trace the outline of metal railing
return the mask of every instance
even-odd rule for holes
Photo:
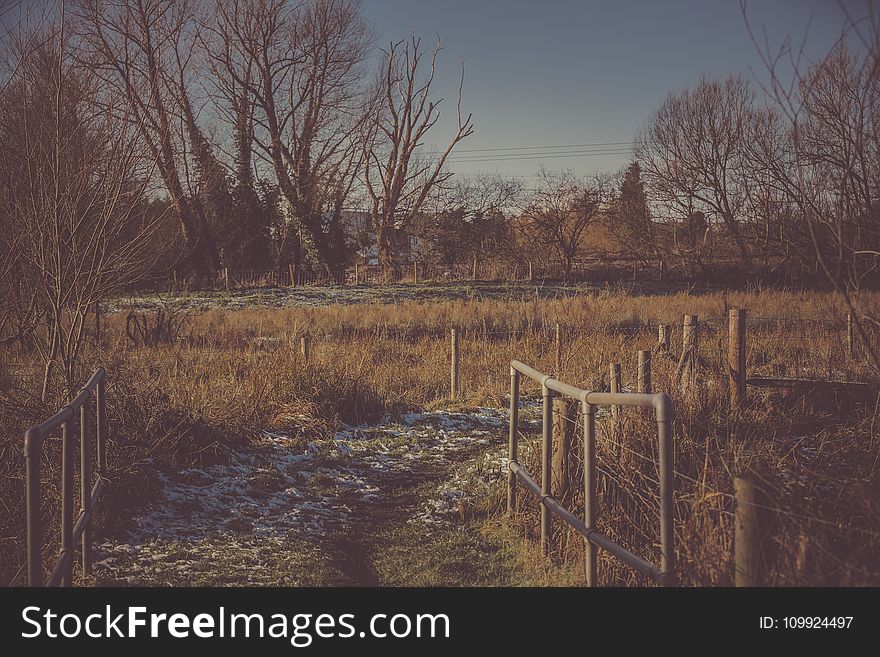
[[[28,429],[24,436],[24,449],[26,460],[27,539],[28,586],[43,586],[41,506],[41,460],[44,441],[61,427],[62,433],[62,497],[61,550],[46,586],[72,586],[76,543],[82,541],[82,570],[85,575],[91,575],[91,522],[95,506],[105,486],[107,429],[105,389],[106,375],[103,368],[98,368],[74,398],[47,420]],[[74,452],[77,415],[79,416],[79,426],[81,509],[75,523],[73,517],[74,491]],[[89,402],[95,400],[95,459],[97,463],[96,480],[92,486],[92,413]]]
[[[673,505],[674,486],[673,443],[670,425],[672,418],[672,402],[667,394],[604,393],[584,390],[554,379],[514,359],[511,363],[511,385],[509,422],[508,487],[508,514],[516,508],[516,480],[520,480],[529,492],[541,502],[541,544],[544,555],[550,553],[551,513],[558,516],[585,538],[585,568],[588,587],[596,584],[597,547],[603,549],[640,573],[665,586],[675,584]],[[659,567],[627,550],[596,529],[596,459],[595,452],[596,434],[595,421],[596,407],[601,405],[647,407],[655,410],[659,445],[660,531],[661,563]],[[583,521],[566,509],[551,495],[553,397],[559,395],[580,401],[583,418],[584,478],[585,511]],[[541,483],[537,482],[518,461],[519,389],[522,374],[541,384],[543,400],[542,423]]]

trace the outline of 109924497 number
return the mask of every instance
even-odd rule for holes
[[[788,617],[782,617],[780,626],[786,629],[847,629],[850,627],[854,617],[850,616],[831,617],[811,616],[792,616]]]

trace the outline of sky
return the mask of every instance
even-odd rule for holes
[[[670,93],[695,83],[702,76],[721,77],[740,72],[757,81],[766,78],[766,71],[749,36],[739,0],[541,0],[362,0],[362,14],[372,25],[378,46],[416,34],[430,47],[439,36],[444,45],[435,86],[445,112],[428,139],[432,147],[444,146],[454,131],[455,105],[462,61],[465,67],[462,110],[473,114],[474,134],[459,145],[451,170],[464,175],[486,172],[529,178],[542,166],[549,170],[568,169],[584,175],[621,169],[629,162],[629,149],[633,136]],[[840,36],[847,12],[854,17],[868,13],[865,0],[844,1],[828,0],[750,0],[746,9],[754,33],[765,33],[775,48],[789,35],[800,44],[806,33],[805,55],[816,60],[826,53]],[[527,148],[583,144],[611,144],[607,146],[579,146],[551,151],[579,153],[575,156],[547,158],[548,148]],[[607,154],[582,156],[587,151]]]

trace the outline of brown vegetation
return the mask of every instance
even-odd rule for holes
[[[552,333],[557,321],[563,325],[564,346],[560,378],[582,386],[607,387],[608,362],[621,362],[625,388],[634,387],[636,350],[656,347],[658,321],[672,323],[672,357],[654,355],[654,389],[672,393],[676,404],[676,531],[682,583],[690,585],[732,584],[732,477],[746,469],[759,471],[774,488],[779,521],[774,536],[778,550],[770,576],[773,584],[877,584],[874,564],[878,556],[877,463],[880,446],[874,438],[875,401],[833,393],[788,394],[751,389],[748,408],[739,413],[729,412],[725,387],[726,307],[749,308],[748,372],[866,380],[870,370],[860,358],[848,360],[845,353],[846,310],[834,295],[766,291],[696,296],[637,297],[603,293],[555,301],[417,303],[205,312],[192,315],[174,345],[134,346],[125,336],[125,313],[109,316],[105,347],[88,355],[108,366],[113,493],[109,522],[146,496],[152,470],[220,457],[211,447],[228,440],[244,440],[261,429],[274,427],[328,435],[344,423],[359,423],[409,408],[449,405],[448,328],[454,324],[461,332],[461,407],[505,406],[510,358],[517,358],[547,372],[553,368]],[[599,445],[602,499],[600,506],[601,528],[628,547],[656,559],[656,486],[654,433],[649,424],[632,412],[619,430],[604,427]],[[19,583],[23,553],[21,431],[49,409],[27,394],[40,374],[27,354],[7,354],[2,390],[4,541],[3,581]],[[683,399],[673,383],[682,314],[697,313],[702,319],[697,392]],[[556,567],[575,573],[559,581],[577,581],[581,540],[558,529],[561,548]],[[599,581],[631,585],[641,581],[618,564],[602,556]],[[499,487],[497,497],[480,500],[468,513],[497,526],[504,493]],[[532,536],[538,527],[535,505],[522,499],[514,533]],[[46,453],[48,496],[56,495],[58,453]],[[309,363],[303,363],[297,339],[305,331],[313,336]],[[523,452],[528,467],[536,472],[538,450],[527,440]],[[879,299],[867,294],[859,300],[869,311]],[[565,501],[572,509],[580,508],[576,491]]]

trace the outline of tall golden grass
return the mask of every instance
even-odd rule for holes
[[[106,342],[89,357],[109,367],[114,474],[122,508],[144,496],[152,469],[221,456],[211,446],[229,440],[243,440],[265,428],[328,434],[344,423],[372,422],[384,414],[417,407],[505,406],[512,357],[581,387],[606,388],[608,363],[621,362],[625,387],[635,387],[637,350],[656,348],[658,322],[672,324],[672,355],[654,353],[653,389],[672,393],[676,407],[676,535],[680,580],[685,585],[730,585],[733,580],[733,477],[745,471],[758,472],[772,489],[776,520],[769,585],[880,584],[880,519],[877,463],[880,447],[874,439],[875,400],[839,393],[797,394],[751,389],[747,409],[735,412],[728,408],[724,362],[727,340],[725,311],[729,307],[746,308],[750,314],[747,363],[750,374],[874,381],[875,375],[861,358],[846,358],[844,305],[831,294],[766,290],[699,295],[637,296],[608,292],[556,300],[466,301],[207,311],[193,315],[175,345],[134,348],[125,338],[123,314],[108,317]],[[617,428],[601,427],[599,528],[633,551],[658,561],[658,518],[654,430],[650,423],[633,411]],[[0,567],[0,581],[20,583],[23,539],[20,439],[22,429],[45,410],[23,393],[34,385],[37,366],[27,354],[8,354],[3,387],[4,560]],[[684,313],[701,316],[700,367],[697,391],[683,396],[673,381]],[[573,532],[557,527],[557,566],[577,571],[583,544]],[[449,401],[449,327],[461,331],[461,397]],[[604,554],[599,561],[600,581],[609,584],[641,584],[645,582]],[[536,505],[523,496],[513,523],[520,534],[533,538],[538,527]],[[478,506],[497,523],[503,510],[504,491],[499,489]],[[559,322],[564,340],[560,371],[555,372],[552,333]],[[532,472],[537,472],[537,448],[526,439],[522,457]],[[313,336],[309,363],[298,352],[300,334]],[[577,490],[564,501],[577,512],[583,505]],[[879,297],[864,294],[860,303],[874,309]],[[58,463],[57,455],[49,450],[46,463]],[[59,479],[50,465],[46,482]]]

